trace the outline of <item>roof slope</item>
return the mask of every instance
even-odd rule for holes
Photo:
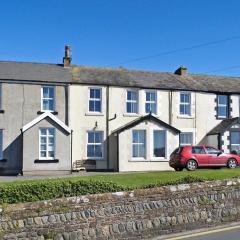
[[[72,66],[72,83],[107,85],[127,87],[153,88],[158,89],[190,90],[194,91],[215,92],[240,93],[240,78],[235,77],[213,76],[206,75],[202,74],[189,74],[182,76],[172,73],[162,72],[139,71],[135,70],[121,69],[93,67],[77,66]]]
[[[71,133],[71,129],[64,123],[56,117],[50,112],[46,112],[40,115],[24,126],[22,128],[22,132],[24,132],[39,122],[46,118],[50,118],[52,120],[65,130],[66,132]]]
[[[206,135],[213,135],[221,133],[223,133],[228,129],[234,124],[239,122],[240,119],[237,117],[229,119],[222,120],[216,127],[215,127]]]
[[[152,121],[171,130],[174,132],[178,133],[182,132],[181,131],[174,127],[155,117],[150,113],[150,114],[140,117],[132,121],[117,129],[112,132],[115,133],[120,133],[135,126],[144,121]]]
[[[69,68],[65,68],[61,65],[55,64],[31,63],[32,62],[18,62],[4,61],[0,61],[0,80],[13,80],[32,81],[55,82],[67,82],[71,81],[71,74]]]

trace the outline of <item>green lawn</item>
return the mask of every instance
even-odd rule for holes
[[[138,188],[146,188],[167,185],[184,183],[199,182],[206,180],[218,180],[240,177],[240,168],[232,170],[226,168],[219,170],[198,170],[194,172],[183,171],[183,172],[166,171],[158,172],[136,173],[125,173],[108,174],[85,176],[72,176],[57,178],[33,180],[22,180],[11,182],[0,182],[0,204],[7,203],[32,202],[32,201],[45,200],[64,197],[69,197],[100,193],[123,191],[132,190]]]
[[[194,172],[182,171],[184,172],[165,171],[157,172],[135,173],[110,174],[106,174],[90,176],[80,176],[78,177],[74,176],[70,177],[62,178],[51,179],[51,181],[57,181],[66,179],[70,180],[99,180],[103,181],[112,182],[125,187],[133,188],[145,186],[151,184],[155,184],[160,183],[160,185],[164,185],[164,183],[174,182],[185,177],[190,175],[194,177],[201,178],[204,180],[214,180],[229,179],[233,178],[240,177],[240,168],[234,169],[229,169],[223,168],[225,169],[207,170],[198,170]],[[29,180],[10,182],[4,182],[0,183],[0,185],[9,185],[16,184],[20,185],[29,182],[36,182],[49,181],[49,179],[41,180]]]

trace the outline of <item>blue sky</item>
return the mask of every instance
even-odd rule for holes
[[[0,38],[0,60],[28,61],[58,63],[62,62],[64,44],[72,45],[73,64],[97,66],[122,66],[127,68],[162,71],[174,71],[177,67],[182,65],[187,67],[191,73],[205,73],[223,75],[240,76],[240,2],[239,0],[106,0],[84,0],[9,0],[0,2],[1,16],[0,27],[1,31]],[[204,43],[235,37],[239,37],[236,39],[189,50],[147,59],[140,61],[128,61],[133,59],[140,58]],[[221,71],[219,70],[230,67],[234,68]]]

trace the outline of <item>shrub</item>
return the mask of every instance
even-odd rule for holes
[[[90,180],[86,181],[86,180],[43,180],[45,181],[40,181],[21,183],[12,183],[0,185],[0,204],[5,203],[29,202],[34,201],[65,197],[77,196],[89,194],[93,194],[100,193],[121,191],[125,190],[123,187],[111,182],[107,182]]]

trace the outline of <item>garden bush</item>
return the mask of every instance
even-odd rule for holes
[[[0,204],[3,203],[31,202],[34,201],[51,199],[65,197],[77,196],[89,194],[93,194],[100,193],[121,191],[125,190],[125,188],[114,183],[110,182],[90,180],[86,181],[87,180],[45,180],[43,181],[31,181],[24,183],[18,182],[20,183],[12,183],[0,185]]]

